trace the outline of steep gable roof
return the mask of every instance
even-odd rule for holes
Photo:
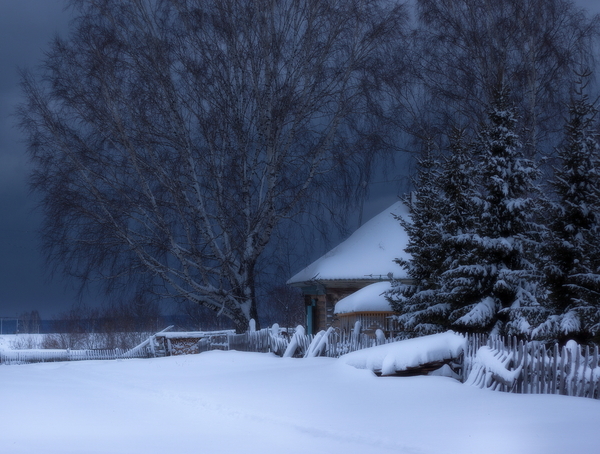
[[[407,279],[406,271],[393,261],[397,258],[410,258],[404,250],[408,242],[408,236],[394,215],[408,219],[408,209],[401,201],[396,203],[371,219],[358,229],[347,239],[289,279],[287,283],[291,285],[319,281],[341,280],[388,279],[390,275],[397,279]]]

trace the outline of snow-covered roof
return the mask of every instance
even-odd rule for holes
[[[381,278],[385,278],[390,274],[397,279],[407,278],[406,271],[393,261],[397,258],[410,258],[404,250],[408,242],[408,236],[394,215],[408,218],[408,209],[401,201],[396,203],[371,219],[358,229],[347,239],[320,258],[289,279],[288,284],[300,283],[313,281]]]
[[[391,282],[387,281],[371,284],[342,299],[335,304],[334,314],[340,314],[360,312],[391,312],[392,308],[383,293],[391,289]]]

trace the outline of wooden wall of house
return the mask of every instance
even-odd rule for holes
[[[327,319],[327,295],[305,295],[305,303],[307,312],[307,334],[315,334],[326,327]],[[308,320],[309,316],[313,320]]]
[[[362,332],[370,335],[374,335],[377,329],[381,329],[387,337],[399,331],[397,323],[389,318],[395,313],[391,312],[356,312],[354,313],[342,314],[338,315],[339,321],[339,327],[344,331],[352,331],[357,321],[361,323]]]
[[[314,295],[305,295],[305,306],[312,306],[313,317],[312,332],[311,334],[315,334],[322,330],[325,330],[331,326],[339,328],[341,326],[338,318],[334,313],[335,304],[341,299],[355,292],[357,288],[326,288],[324,294]]]

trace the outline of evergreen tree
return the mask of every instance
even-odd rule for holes
[[[388,296],[394,309],[399,313],[397,319],[403,329],[414,335],[421,335],[444,331],[450,328],[447,317],[453,307],[449,299],[440,299],[439,294],[442,275],[456,260],[454,237],[461,234],[473,224],[472,201],[474,168],[469,149],[465,146],[464,131],[460,129],[454,129],[449,139],[449,152],[447,156],[436,159],[431,152],[431,147],[427,148],[418,163],[418,175],[415,184],[416,189],[409,204],[411,222],[399,219],[409,237],[409,243],[406,249],[411,255],[410,261],[398,260],[399,264],[407,269],[409,275],[413,281],[412,285],[396,284]]]
[[[447,311],[447,305],[437,303],[437,287],[441,266],[445,258],[441,247],[443,232],[443,202],[439,186],[439,158],[434,155],[432,140],[427,140],[417,164],[417,176],[414,182],[415,190],[405,201],[409,209],[410,217],[408,221],[398,217],[399,221],[408,234],[409,241],[405,251],[411,254],[411,260],[397,259],[396,262],[407,270],[408,275],[412,281],[411,286],[394,281],[392,289],[387,296],[394,310],[398,313],[397,320],[405,334],[410,337],[435,333],[443,330],[442,321]]]
[[[471,230],[475,224],[477,215],[473,205],[473,199],[475,186],[477,162],[475,162],[472,151],[466,143],[465,133],[463,129],[454,128],[449,139],[449,156],[445,157],[442,164],[443,168],[440,177],[440,185],[444,198],[444,220],[445,242],[451,241],[453,237]],[[449,252],[457,245],[448,244]],[[445,261],[452,261],[452,257],[448,256]]]
[[[448,310],[444,320],[445,329],[456,328],[453,323],[463,307],[467,306],[477,300],[480,291],[476,285],[469,285],[471,281],[468,276],[460,276],[456,274],[470,266],[479,263],[479,259],[469,241],[476,230],[481,218],[481,208],[478,184],[480,180],[479,173],[481,166],[473,143],[466,143],[463,130],[454,130],[450,139],[450,155],[444,160],[444,167],[440,180],[440,185],[443,191],[445,208],[443,248],[445,256],[438,284],[438,297],[447,303]]]
[[[457,329],[470,332],[494,332],[527,336],[530,331],[530,318],[539,312],[535,269],[529,258],[533,237],[532,232],[538,230],[531,219],[535,202],[531,197],[538,173],[531,161],[524,158],[516,133],[517,122],[514,109],[509,105],[507,89],[502,87],[495,92],[489,115],[488,123],[479,134],[474,151],[480,166],[475,184],[478,189],[470,198],[471,206],[465,206],[465,211],[471,224],[455,232],[448,240],[453,246],[454,257],[442,277],[439,297],[451,302],[453,309],[448,318],[448,322]]]
[[[596,126],[595,117],[597,111],[584,92],[585,85],[581,79],[570,104],[570,114],[565,129],[565,142],[557,151],[558,162],[552,183],[556,199],[550,203],[547,219],[550,220],[544,240],[542,259],[546,287],[550,291],[547,306],[548,318],[533,332],[537,337],[564,342],[571,338],[581,342],[590,342],[600,331],[600,197],[600,177],[598,137],[594,131]]]

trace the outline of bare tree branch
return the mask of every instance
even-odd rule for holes
[[[47,256],[65,272],[85,279],[105,277],[113,288],[118,283],[129,282],[148,289],[160,283],[171,296],[182,297],[223,313],[244,330],[250,318],[257,319],[255,288],[257,266],[279,223],[310,207],[345,194],[336,182],[359,182],[378,149],[366,146],[364,138],[377,133],[375,121],[357,121],[368,114],[376,117],[373,100],[384,94],[376,82],[387,67],[386,53],[399,42],[406,24],[403,9],[381,1],[301,0],[155,0],[94,0],[72,3],[79,13],[70,38],[54,40],[39,77],[23,74],[23,88],[28,100],[18,111],[35,167],[32,186],[42,194],[46,220],[43,233]]]

